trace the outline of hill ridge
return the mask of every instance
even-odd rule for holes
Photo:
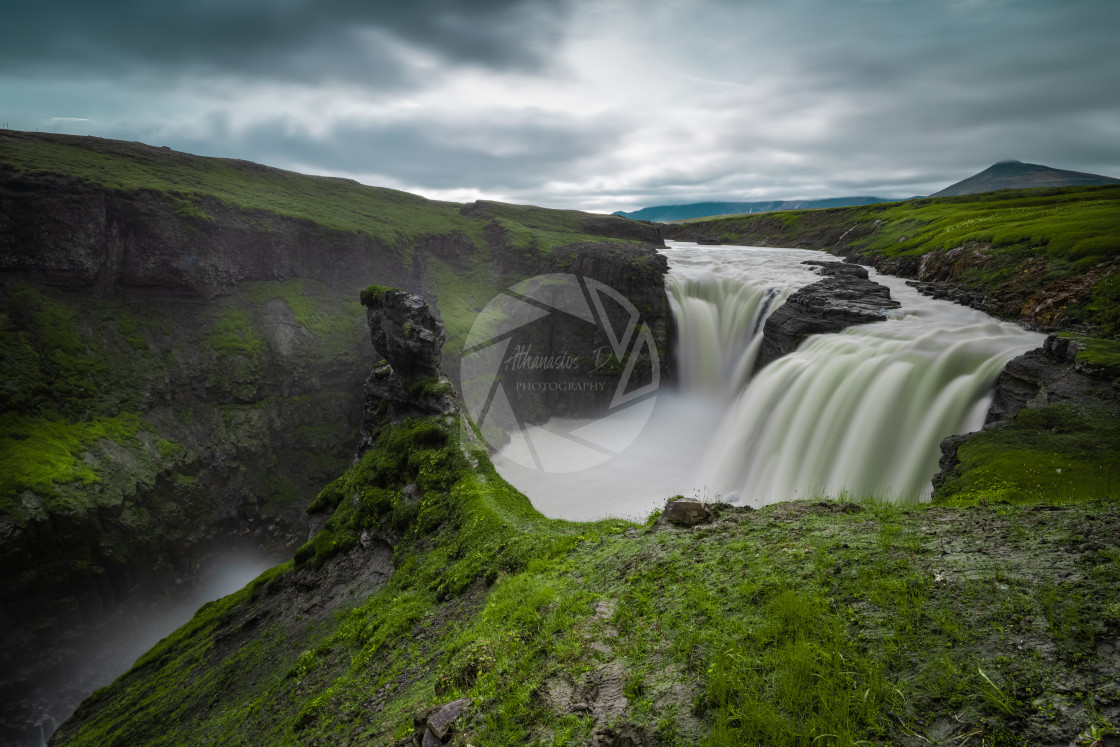
[[[982,171],[930,195],[932,197],[958,196],[1007,189],[1019,189],[1053,187],[1101,186],[1112,184],[1120,184],[1120,179],[1090,173],[1059,169],[1039,164],[1029,163],[1011,159],[997,162]]]

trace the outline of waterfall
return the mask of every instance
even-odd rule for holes
[[[693,393],[701,392],[729,397],[741,391],[749,379],[762,339],[762,330],[767,316],[795,290],[818,279],[810,268],[800,264],[804,260],[821,260],[820,253],[797,250],[761,250],[747,257],[737,250],[721,248],[715,249],[680,249],[670,254],[671,270],[666,279],[666,289],[677,326],[677,355],[678,373],[682,390]]]
[[[923,297],[901,280],[872,273],[903,306],[887,313],[888,320],[809,337],[797,349],[751,376],[766,318],[796,290],[819,279],[808,262],[836,261],[833,257],[809,250],[696,245],[669,242],[666,290],[677,328],[677,390],[661,389],[652,415],[637,441],[618,456],[592,469],[564,474],[525,470],[499,452],[494,462],[504,477],[528,495],[539,510],[552,517],[583,520],[614,516],[642,519],[675,493],[754,506],[806,497],[875,497],[911,501],[929,495],[943,437],[981,427],[995,379],[1008,359],[1040,345],[1044,337],[955,304]]]
[[[1024,351],[1020,335],[1011,334],[999,323],[979,323],[953,329],[936,329],[911,337],[913,324],[894,320],[810,338],[795,352],[766,367],[732,404],[721,426],[704,469],[730,500],[758,505],[797,497],[850,495],[910,499],[928,495],[940,455],[939,444],[946,436],[978,429],[983,424],[991,387],[1007,359]]]
[[[667,283],[679,329],[681,378],[684,391],[710,390],[714,370],[724,367],[725,411],[696,478],[710,496],[755,506],[802,497],[851,495],[910,500],[928,496],[940,456],[939,443],[949,435],[978,429],[983,423],[992,385],[1007,360],[1041,344],[1042,336],[960,306],[924,298],[896,278],[876,276],[904,306],[888,313],[888,321],[852,327],[841,333],[809,336],[794,352],[772,363],[748,381],[738,363],[728,377],[727,351],[752,365],[761,338],[724,330],[733,325],[717,320],[726,311],[752,330],[769,310],[757,303],[751,310],[743,299],[762,296],[757,279],[747,280],[739,291],[722,288],[725,278],[709,279],[720,288],[718,313],[704,306],[714,295],[703,279],[685,271]],[[790,294],[789,282],[800,278],[785,277],[786,285],[771,286],[768,296],[780,302]],[[767,260],[789,271],[803,253]],[[781,282],[773,270],[766,282]]]

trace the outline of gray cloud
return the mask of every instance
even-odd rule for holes
[[[540,186],[542,177],[575,179],[584,175],[582,165],[611,150],[621,132],[609,122],[559,121],[554,115],[529,111],[516,118],[478,118],[466,121],[370,125],[344,124],[312,137],[277,123],[266,123],[239,130],[220,120],[210,122],[206,139],[181,136],[159,139],[159,143],[181,150],[227,155],[315,173],[360,175],[373,173],[391,177],[396,183],[419,186],[431,190],[473,189],[490,193],[513,194],[532,190]]]
[[[251,159],[288,168],[373,178],[426,193],[472,190],[514,201],[608,210],[699,200],[811,198],[866,193],[897,197],[932,192],[1001,160],[1010,158],[1120,177],[1120,102],[1113,93],[1120,57],[1113,35],[1120,24],[1120,4],[1110,0],[965,0],[739,1],[701,0],[686,3],[586,0],[421,0],[396,6],[347,0],[184,4],[121,0],[101,4],[45,0],[8,10],[0,60],[0,100],[9,100],[5,118],[104,136],[146,140],[195,152]]]
[[[204,73],[290,80],[340,80],[404,84],[407,71],[388,45],[392,39],[420,48],[442,64],[467,64],[498,68],[537,69],[546,62],[565,8],[563,2],[535,3],[530,0],[410,0],[403,2],[348,0],[241,0],[229,3],[137,0],[41,0],[16,4],[5,11],[6,32],[0,48],[0,66],[9,74],[35,75],[165,77]]]

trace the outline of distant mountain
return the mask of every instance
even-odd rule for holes
[[[712,216],[803,209],[845,207],[897,201],[897,198],[886,198],[870,196],[857,196],[808,200],[746,202],[708,202],[648,207],[636,211],[628,212],[618,211],[613,214],[637,220],[660,222],[679,221]]]
[[[998,162],[982,172],[954,184],[929,196],[936,197],[964,195],[1005,189],[1018,189],[1048,187],[1094,186],[1120,183],[1120,179],[1080,172],[1056,169],[1042,165],[1026,163],[1015,160]]]

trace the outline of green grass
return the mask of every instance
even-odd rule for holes
[[[186,737],[235,744],[387,743],[410,735],[414,714],[457,697],[472,697],[471,714],[456,727],[470,745],[584,744],[604,725],[627,726],[657,735],[662,744],[770,745],[894,743],[948,721],[957,739],[975,730],[985,744],[1022,744],[1026,719],[1089,727],[1093,705],[1111,696],[1079,668],[1101,637],[1120,631],[1111,588],[1120,580],[1120,551],[1108,544],[1078,578],[1055,585],[1050,569],[1069,561],[1067,543],[1106,539],[1120,518],[1115,502],[1077,503],[1041,515],[1030,506],[960,507],[800,501],[751,512],[716,508],[718,525],[684,529],[611,520],[584,525],[546,519],[494,472],[484,453],[462,440],[456,417],[385,426],[360,461],[322,492],[312,511],[331,516],[293,562],[270,571],[240,593],[210,605],[83,706],[81,728],[62,744],[175,743]],[[373,593],[359,595],[337,571],[358,560],[370,541],[393,540],[393,576]],[[1069,705],[1055,685],[1064,676],[1082,690],[1080,704]],[[299,601],[307,588],[338,605],[320,611]],[[567,707],[581,699],[592,703],[591,713]],[[407,499],[408,485],[419,486],[419,500]],[[602,701],[613,686],[623,698]]]
[[[1091,497],[1106,498],[1120,494],[1120,433],[1111,413],[1080,409],[1066,405],[1053,405],[1045,408],[1021,410],[1013,422],[1001,427],[983,431],[973,436],[958,449],[959,464],[935,493],[935,499],[951,505],[973,505],[981,501],[1036,502],[1061,502]]]
[[[1120,341],[1108,340],[1066,333],[1061,335],[1077,342],[1081,348],[1076,357],[1076,362],[1107,368],[1120,368]]]
[[[307,175],[265,167],[245,161],[202,157],[137,143],[68,136],[35,135],[8,132],[0,136],[0,160],[22,174],[64,174],[117,191],[128,192],[145,190],[179,197],[178,212],[202,220],[211,220],[204,207],[210,199],[248,211],[258,210],[306,220],[341,231],[366,233],[388,244],[407,237],[448,232],[458,226],[457,204],[434,201],[396,190],[363,186],[351,180]]]
[[[513,246],[524,249],[531,244],[543,250],[575,241],[604,240],[604,225],[625,225],[623,220],[570,211],[484,202],[477,218],[462,216],[459,204],[432,200],[398,190],[366,186],[347,179],[306,175],[239,160],[203,157],[138,143],[84,137],[7,131],[0,134],[0,161],[18,175],[61,174],[123,193],[145,191],[169,196],[178,214],[202,222],[214,222],[213,205],[240,208],[248,219],[257,211],[308,221],[329,229],[369,235],[386,247],[405,248],[425,236],[467,235],[481,246],[481,223],[494,219],[515,232]]]

